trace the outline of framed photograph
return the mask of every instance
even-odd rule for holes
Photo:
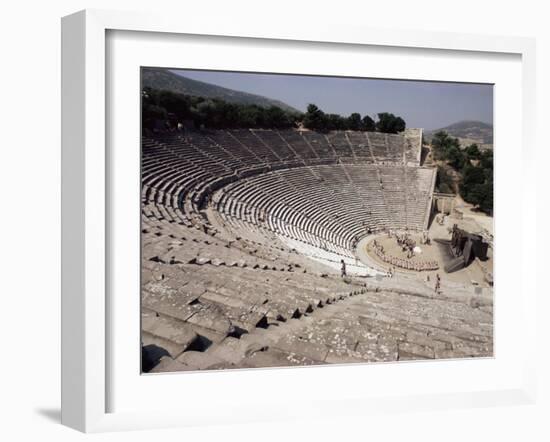
[[[535,379],[532,361],[536,289],[526,264],[536,245],[523,241],[535,220],[536,194],[524,184],[533,161],[534,41],[520,38],[308,26],[293,29],[199,20],[183,25],[171,17],[86,10],[63,18],[62,305],[62,422],[85,432],[317,417],[326,413],[347,415],[408,410],[533,403]]]

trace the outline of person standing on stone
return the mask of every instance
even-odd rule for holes
[[[345,277],[346,275],[346,265],[344,260],[342,258],[341,263],[341,277]]]

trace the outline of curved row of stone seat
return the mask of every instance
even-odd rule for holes
[[[174,211],[183,222],[188,222],[192,219],[194,211],[189,200],[185,203],[183,196],[191,195],[194,191],[217,176],[225,176],[233,174],[232,168],[215,161],[195,149],[184,141],[172,136],[157,139],[153,141],[145,140],[142,144],[142,204],[146,205],[150,203],[157,206],[163,206]]]
[[[220,196],[215,202],[216,208],[230,224],[236,219],[254,225],[264,225],[269,229],[284,236],[340,253],[351,254],[357,241],[368,232],[390,228],[420,230],[425,229],[429,214],[429,205],[434,169],[399,167],[382,167],[375,165],[333,165],[329,166],[312,166],[271,172],[235,183],[223,189]]]
[[[340,161],[345,172],[357,164],[373,164],[375,160],[371,147],[384,142],[386,153],[392,141],[403,147],[403,136],[356,132],[336,132],[326,135],[308,131],[235,130],[180,133],[159,135],[153,140],[144,138],[142,145],[142,202],[171,222],[189,224],[195,220],[204,221],[197,213],[215,190],[240,179],[273,170],[280,186],[291,194],[301,193],[309,184],[293,178],[294,174],[282,177],[278,171],[306,165],[334,164]],[[419,224],[425,217],[425,195],[416,196],[416,191],[406,198],[402,198],[399,179],[392,178],[391,174],[385,180],[389,189],[385,192],[377,191],[375,181],[371,179],[365,187],[350,180],[340,186],[330,186],[327,190],[332,198],[327,201],[325,193],[313,194],[308,203],[293,211],[291,219],[306,218],[305,230],[296,224],[286,225],[284,204],[274,213],[269,213],[269,228],[307,242],[322,245],[326,241],[332,244],[331,249],[346,253],[367,220],[371,229],[383,228],[389,224],[396,229]],[[323,223],[331,234],[317,232],[324,228],[313,223],[309,216],[322,206],[332,218],[331,223]],[[338,220],[338,214],[351,209],[364,220],[359,226],[348,220]],[[324,181],[334,181],[334,176],[315,176],[313,167],[306,170],[325,188]],[[405,206],[406,199],[412,199],[416,208],[411,215]],[[348,198],[354,188],[361,199]],[[343,229],[348,232],[343,239],[338,232]],[[411,218],[410,222],[400,216],[403,212]],[[379,176],[379,184],[383,188],[383,181]],[[259,221],[242,217],[249,222]],[[370,137],[376,142],[370,145]]]
[[[332,249],[336,249],[342,252],[349,249],[347,244],[341,240],[339,233],[342,229],[341,225],[319,212],[318,208],[311,205],[310,201],[300,204],[300,195],[293,189],[275,172],[256,177],[254,179],[236,183],[224,189],[223,194],[217,204],[217,208],[231,224],[233,219],[242,220],[253,225],[266,225],[271,231],[312,244],[318,243],[321,239],[330,244]],[[322,219],[323,223],[315,222],[313,216]],[[264,208],[270,207],[271,211]]]
[[[304,168],[291,172],[286,172],[283,177],[279,172],[271,174],[278,179],[264,187],[261,176],[250,189],[250,194],[257,199],[267,198],[280,206],[275,212],[269,214],[253,201],[251,205],[239,205],[240,213],[229,213],[234,217],[260,225],[264,223],[266,215],[269,215],[269,228],[273,231],[284,231],[294,226],[293,221],[301,217],[306,219],[306,226],[312,226],[313,230],[305,228],[306,236],[301,238],[308,242],[313,243],[311,235],[307,236],[307,232],[311,231],[314,237],[338,244],[349,250],[349,241],[338,241],[338,234],[336,238],[325,235],[327,231],[336,234],[343,229],[349,231],[360,226],[377,230],[388,227],[388,217],[384,218],[385,203],[381,202],[381,190],[374,187],[378,185],[373,174],[365,174],[362,170],[357,177],[357,168],[353,166],[341,166],[356,176],[357,184],[350,185],[335,180],[331,171],[338,168],[331,167],[317,168],[306,168],[306,174],[310,174],[310,184],[303,182]],[[173,207],[174,197],[161,190],[149,189],[149,195],[156,204],[144,203],[144,210],[153,210],[159,216],[172,222],[182,218],[181,211]],[[311,195],[311,199],[299,202],[310,185],[318,185],[321,180],[320,187],[331,194],[329,199],[324,192]],[[354,220],[351,225],[346,225],[339,217],[344,212],[343,208],[351,208],[361,221]],[[322,208],[321,215],[328,227],[322,234],[323,226],[312,224],[311,216],[319,216],[319,208]],[[228,192],[232,187],[247,189],[238,181],[227,187]],[[418,198],[420,204],[415,207],[427,208],[426,199]],[[283,212],[291,207],[291,217]],[[260,217],[242,216],[248,214],[258,214]],[[217,203],[226,198],[227,193],[224,193]],[[329,185],[324,184],[325,179],[329,181]],[[288,236],[300,237],[294,233]],[[248,200],[246,192],[243,199]],[[364,176],[368,178],[365,185]],[[429,193],[425,191],[426,198]],[[316,180],[312,184],[311,179]],[[288,204],[294,204],[294,208]],[[358,233],[362,233],[360,227]],[[367,193],[362,194],[360,190]]]
[[[157,137],[157,143],[145,139],[143,143],[143,175],[144,183],[153,178],[160,182],[163,178],[163,168],[173,169],[171,162],[174,158],[195,168],[204,169],[216,174],[233,172],[255,166],[259,163],[279,163],[287,161],[309,161],[317,159],[332,159],[336,157],[371,162],[376,156],[368,155],[365,148],[369,143],[360,143],[372,137],[385,143],[395,138],[402,141],[404,137],[373,133],[337,132],[327,135],[307,131],[302,134],[295,131],[243,130],[233,131],[210,131],[203,133],[188,132],[183,136],[171,134]],[[162,144],[163,152],[155,148]],[[391,148],[387,145],[383,150],[384,155],[386,151]],[[352,152],[354,143],[357,154]],[[179,170],[183,169],[180,164],[176,166]],[[395,160],[400,156],[400,151],[394,158]],[[381,155],[379,159],[388,159]]]
[[[406,141],[405,156],[405,163],[409,165],[416,165],[420,164],[421,157],[422,147],[423,130],[419,128],[406,128],[402,135]]]
[[[228,337],[238,337],[257,328],[267,328],[270,324],[283,322],[308,313],[325,304],[333,302],[341,295],[348,295],[354,288],[339,278],[331,278],[316,271],[316,265],[301,255],[270,249],[268,245],[251,243],[241,240],[227,241],[206,234],[197,228],[175,225],[153,215],[149,217],[144,214],[142,220],[142,341],[145,347],[152,346],[164,349],[173,357],[177,357],[188,351],[203,352],[209,345],[221,342]]]
[[[233,334],[202,349],[190,343],[184,352],[177,356],[183,346],[171,345],[171,350],[152,371],[157,372],[170,371],[321,364],[334,363],[369,362],[491,356],[493,352],[492,313],[491,302],[487,303],[488,312],[484,307],[475,307],[468,302],[438,298],[433,300],[432,294],[425,287],[398,289],[378,287],[378,283],[371,283],[368,288],[359,288],[348,294],[341,295],[324,308],[317,308],[297,319],[278,323],[278,327],[256,327],[248,333]],[[183,343],[190,342],[189,334],[174,333],[174,327],[164,315],[156,316],[145,310],[143,323]],[[223,297],[205,296],[205,300],[226,301]]]
[[[278,262],[304,269],[311,273],[321,273],[327,270],[324,266],[313,265],[310,260],[276,240],[276,236],[271,232],[271,241],[265,241],[270,232],[266,228],[259,235],[252,235],[252,227],[256,227],[259,231],[259,226],[247,226],[247,236],[238,236],[214,229],[206,229],[198,225],[183,225],[174,223],[154,206],[148,205],[142,213],[142,221],[143,259],[148,260],[155,257],[167,262],[172,258],[187,263],[192,259],[205,258],[230,260],[226,253],[231,253],[236,260],[244,259],[252,268],[256,264],[263,265]],[[171,242],[183,240],[180,249]],[[153,251],[149,247],[150,242],[158,245]],[[243,257],[248,254],[248,258]]]
[[[349,209],[337,198],[333,196],[327,199],[327,194],[309,194],[310,198],[305,202],[302,197],[310,191],[312,179],[314,185],[324,187],[322,180],[315,173],[316,168],[308,167],[285,171],[277,171],[272,174],[261,177],[257,177],[254,181],[255,186],[252,193],[267,193],[273,202],[279,206],[273,213],[283,226],[274,230],[287,236],[295,238],[322,248],[329,246],[333,250],[350,256],[350,243],[342,237],[347,233],[351,238],[353,229],[358,229],[357,225],[343,225],[338,218],[339,214]],[[253,224],[261,224],[262,219],[247,219]],[[247,204],[247,211],[254,213],[255,202],[252,202],[252,208]],[[292,229],[298,229],[305,234],[292,234]],[[265,217],[267,213],[265,210],[257,210]],[[226,195],[231,188],[224,189],[224,194]],[[321,220],[323,224],[314,222],[315,219]],[[232,187],[240,188],[239,182]],[[239,192],[238,198],[243,198]],[[243,200],[247,199],[245,193]],[[303,180],[305,175],[308,180]],[[325,190],[330,193],[330,188]]]

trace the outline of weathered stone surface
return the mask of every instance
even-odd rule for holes
[[[141,339],[141,343],[144,348],[148,348],[152,349],[160,355],[168,355],[172,357],[176,357],[180,354],[186,349],[186,345],[182,345],[166,339],[162,337],[155,335],[149,333],[145,331],[142,331]]]
[[[165,356],[160,359],[160,362],[149,372],[152,373],[174,372],[185,371],[189,371],[194,369],[178,361],[166,356]]]
[[[398,346],[396,341],[392,339],[386,339],[378,334],[377,340],[365,341],[359,342],[355,350],[360,354],[362,358],[369,362],[386,362],[397,361],[398,357]]]
[[[426,346],[408,342],[400,342],[398,345],[398,352],[399,360],[422,359],[430,359],[435,358],[435,353],[433,348]]]
[[[200,370],[207,369],[213,366],[217,366],[219,364],[226,364],[226,362],[219,358],[204,352],[188,351],[183,353],[177,358],[177,362],[178,362],[188,367],[192,367],[196,370]]]
[[[276,367],[330,363],[364,363],[431,358],[491,357],[493,352],[492,292],[485,288],[477,294],[460,284],[444,281],[442,292],[437,294],[422,280],[398,275],[393,278],[340,278],[339,257],[334,268],[308,258],[304,253],[311,246],[293,243],[294,252],[277,234],[266,241],[266,232],[253,228],[253,223],[241,224],[238,241],[230,228],[218,228],[214,239],[211,227],[204,228],[202,214],[191,222],[169,222],[170,217],[196,210],[187,201],[176,215],[166,208],[148,207],[143,219],[142,314],[142,342],[157,359],[151,372],[227,369],[245,367]],[[313,232],[302,231],[305,237]],[[158,208],[163,220],[155,212]]]
[[[158,316],[155,312],[145,309],[142,312],[142,330],[144,334],[149,336],[149,342],[152,337],[158,338],[163,340],[172,347],[168,350],[171,355],[175,357],[185,350],[189,345],[197,336],[196,331],[188,324],[179,320],[164,316]]]
[[[203,328],[210,329],[223,335],[227,334],[231,326],[231,322],[219,307],[212,305],[208,305],[198,311],[187,319],[187,322]]]
[[[324,364],[322,362],[310,359],[305,356],[290,352],[288,353],[275,348],[269,348],[268,350],[261,352],[254,352],[251,356],[246,358],[239,363],[239,366],[246,368],[275,367],[297,366],[314,365]]]
[[[275,343],[275,347],[288,353],[292,353],[300,355],[312,360],[323,362],[327,356],[329,349],[324,343],[319,342],[316,340],[309,339],[309,336],[305,336],[301,334],[293,334],[284,337]]]

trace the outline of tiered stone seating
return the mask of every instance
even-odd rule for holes
[[[313,131],[303,131],[302,135],[311,147],[316,151],[320,158],[323,158],[331,160],[336,158],[336,152],[330,144],[326,136],[317,132]]]
[[[304,295],[307,313],[301,315],[284,304],[301,295],[294,288],[295,280],[285,282],[276,296],[282,300],[272,305],[269,296],[271,286],[259,286],[268,292],[263,302],[247,309],[247,314],[240,316],[238,311],[256,300],[238,297],[230,289],[217,293],[214,285],[201,292],[202,288],[191,288],[197,292],[188,298],[200,300],[192,305],[192,310],[183,309],[175,315],[160,302],[142,309],[142,322],[144,326],[144,341],[162,346],[168,353],[152,371],[156,372],[247,367],[269,367],[334,363],[375,362],[466,357],[486,357],[492,355],[493,350],[491,302],[484,297],[478,300],[484,307],[474,308],[464,299],[433,299],[424,287],[412,282],[405,288],[391,287],[391,280],[367,288],[349,287],[347,291],[334,286],[335,281],[324,279],[328,292],[316,292],[311,301]],[[292,314],[291,318],[271,318],[271,308]],[[170,285],[149,288],[152,292],[170,294]],[[276,279],[270,282],[277,284],[284,280]],[[260,326],[253,326],[258,317]]]
[[[408,228],[407,211],[407,194],[404,179],[405,173],[402,167],[379,167],[380,178],[384,196],[384,201],[388,211],[389,219],[389,223],[393,224],[394,228],[401,229]]]
[[[171,357],[176,358],[186,351],[203,351],[210,345],[221,342],[227,337],[249,332],[258,327],[265,327],[274,322],[283,322],[294,317],[298,317],[341,295],[350,293],[350,286],[338,278],[321,278],[320,273],[325,266],[316,266],[314,262],[297,254],[263,244],[256,244],[240,239],[226,240],[209,235],[193,227],[183,227],[169,223],[165,220],[143,214],[142,220],[142,318],[143,330],[142,339],[144,345],[156,345],[167,350]]]
[[[264,143],[260,142],[257,136],[252,132],[248,130],[235,130],[227,132],[234,138],[234,140],[243,146],[245,146],[249,153],[249,158],[251,152],[256,157],[267,163],[275,163],[281,161],[283,158],[277,154],[278,153]]]
[[[251,228],[261,235],[272,232],[346,256],[352,256],[354,244],[366,231],[393,228],[423,229],[429,209],[433,172],[393,166],[403,158],[405,142],[402,136],[375,133],[339,132],[324,135],[311,132],[256,130],[209,131],[167,134],[143,141],[142,198],[145,214],[181,224],[203,224],[206,218],[201,211],[217,189],[226,187],[216,204],[223,220],[236,229]]]
[[[354,183],[357,196],[364,204],[367,211],[367,215],[363,220],[367,228],[376,231],[386,228],[390,219],[388,209],[385,203],[383,190],[381,185],[379,172],[377,167],[366,168],[354,165],[344,165],[343,167],[348,175],[351,182]]]
[[[306,160],[318,159],[319,155],[314,149],[301,134],[293,130],[280,130],[279,134],[281,137],[292,149],[301,159]]]
[[[396,164],[403,164],[405,145],[404,139],[401,135],[391,134],[387,134],[372,132],[366,132],[365,134],[367,138],[373,154],[379,164],[385,164],[389,163]]]
[[[339,131],[329,133],[327,136],[327,139],[332,146],[337,156],[344,159],[349,158],[354,159],[354,154],[352,148],[348,139],[345,132]]]
[[[434,171],[431,169],[369,165],[334,165],[314,166],[275,171],[251,178],[244,182],[238,182],[225,189],[223,199],[216,207],[231,223],[231,218],[244,219],[249,223],[257,225],[266,224],[273,231],[285,237],[301,241],[334,252],[353,257],[354,244],[370,231],[393,228],[398,229],[423,230],[426,226]],[[409,205],[412,211],[409,217]]]
[[[280,158],[287,161],[298,160],[297,154],[289,144],[281,137],[277,131],[267,130],[252,130],[251,132],[257,137],[261,144],[265,145],[273,151],[278,153],[277,154]]]
[[[387,141],[388,153],[390,159],[397,163],[403,164],[404,159],[405,145],[405,141],[403,136],[395,134],[386,134]]]
[[[436,174],[431,169],[425,168],[404,167],[405,187],[407,191],[407,220],[409,224],[417,226],[427,226],[430,213],[431,202]]]
[[[221,131],[209,131],[202,134],[191,132],[190,141],[195,144],[204,148],[210,148],[214,157],[222,158],[227,162],[231,162],[234,169],[238,169],[244,166],[255,166],[260,162],[266,160],[275,162],[279,159],[273,152],[267,151],[262,151],[255,155],[246,145],[241,142],[228,131],[219,130]]]
[[[142,200],[144,205],[152,204],[156,207],[150,209],[163,213],[170,210],[173,218],[179,218],[184,222],[190,222],[196,211],[193,205],[198,202],[192,200],[192,195],[212,182],[222,177],[228,177],[234,174],[233,169],[221,159],[212,157],[201,151],[199,147],[178,136],[165,136],[153,142],[145,140],[143,144],[142,181]],[[184,201],[183,196],[189,196],[188,200]]]
[[[347,131],[346,136],[349,141],[349,143],[352,147],[356,160],[360,162],[365,162],[369,163],[374,162],[374,158],[370,149],[367,138],[364,132]]]
[[[405,146],[405,164],[410,165],[420,165],[422,146],[422,139],[423,133],[422,129],[416,128],[406,128],[402,135],[404,137],[406,145]]]
[[[383,361],[439,357],[482,356],[492,355],[491,302],[483,298],[471,306],[471,293],[452,287],[461,299],[432,299],[433,290],[413,285],[419,281],[406,282],[404,290],[370,278],[368,290],[357,276],[381,274],[355,259],[354,247],[363,236],[385,229],[425,229],[428,218],[436,170],[408,164],[415,159],[414,137],[343,131],[326,135],[308,131],[274,130],[211,130],[163,134],[142,140],[142,336],[144,371],[165,371]],[[341,261],[346,263],[347,277],[340,277]]]

